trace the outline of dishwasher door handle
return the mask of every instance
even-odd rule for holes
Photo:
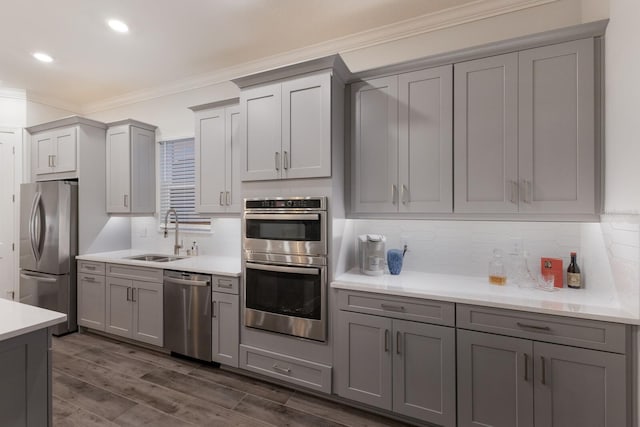
[[[180,285],[195,286],[199,286],[204,287],[209,286],[210,282],[209,280],[188,280],[169,277],[165,276],[164,278],[164,282],[167,283],[175,284]]]

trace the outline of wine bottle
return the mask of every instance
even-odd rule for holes
[[[571,260],[567,270],[567,286],[573,289],[577,289],[581,288],[581,276],[580,269],[577,263],[576,258],[576,252],[571,252]]]

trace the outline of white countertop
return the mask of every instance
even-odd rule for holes
[[[224,275],[238,277],[241,272],[240,257],[202,256],[192,256],[179,260],[167,262],[156,262],[125,259],[127,257],[148,254],[162,254],[161,252],[157,252],[146,250],[138,250],[131,249],[124,250],[91,254],[80,255],[75,258],[78,260],[124,264],[157,268],[171,270],[187,271],[197,273]],[[172,254],[164,254],[162,255],[173,256]]]
[[[502,286],[488,284],[487,278],[426,273],[410,271],[402,271],[400,275],[393,276],[387,273],[381,276],[369,276],[361,274],[357,268],[337,277],[331,284],[331,288],[373,292],[391,295],[412,297],[526,311],[572,317],[640,325],[640,316],[624,309],[614,296],[604,296],[585,289],[576,290],[565,288],[552,292],[529,288],[521,288],[516,285],[510,284]]]
[[[68,320],[65,314],[0,298],[0,341],[2,341],[31,332],[58,324]]]

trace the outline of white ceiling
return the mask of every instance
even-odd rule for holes
[[[0,34],[0,86],[24,89],[39,96],[81,106],[146,89],[160,87],[173,82],[343,37],[476,1],[470,0],[107,0],[21,0],[3,3]],[[105,24],[108,18],[120,18],[130,26],[130,34],[116,34]],[[43,64],[33,59],[31,54],[36,51],[48,52],[56,60],[50,64]]]

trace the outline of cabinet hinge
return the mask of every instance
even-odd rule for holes
[[[12,243],[12,251],[15,251],[15,243]]]

